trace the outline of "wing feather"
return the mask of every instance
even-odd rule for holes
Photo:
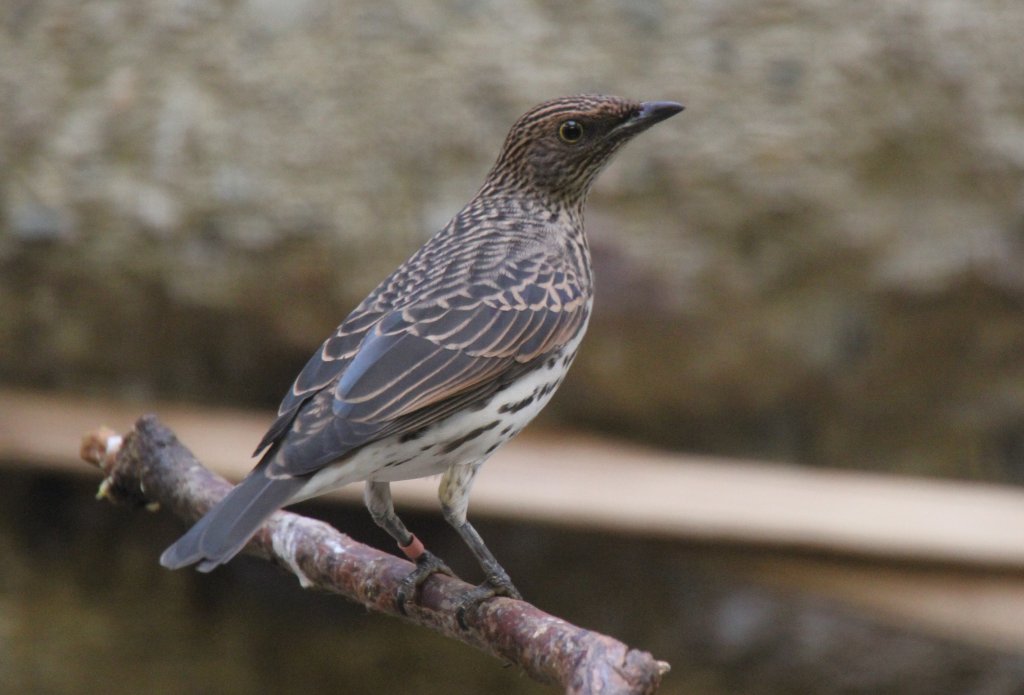
[[[283,442],[267,474],[281,476],[306,475],[346,456],[358,448],[388,435],[413,433],[503,388],[537,360],[568,342],[587,316],[589,291],[564,280],[564,274],[531,258],[518,263],[509,260],[466,287],[404,305],[360,314],[358,320],[348,319],[312,358],[281,405],[281,414],[262,443]]]

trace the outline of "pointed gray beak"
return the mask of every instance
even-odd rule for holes
[[[669,101],[642,102],[640,112],[630,120],[639,120],[647,122],[652,125],[668,118],[684,110],[684,106],[678,103]]]
[[[650,101],[641,103],[639,110],[614,130],[618,132],[626,132],[632,135],[647,129],[653,125],[670,117],[684,110],[684,106],[678,103],[669,101]]]

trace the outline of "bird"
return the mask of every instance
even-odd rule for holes
[[[261,456],[254,469],[159,558],[169,570],[194,565],[205,573],[231,560],[275,510],[355,482],[364,481],[364,501],[373,521],[390,535],[415,567],[400,583],[395,601],[402,612],[430,574],[453,572],[414,535],[395,514],[390,482],[441,474],[438,495],[443,517],[463,539],[484,573],[484,582],[465,593],[459,611],[495,596],[522,597],[468,518],[469,491],[484,461],[528,424],[550,400],[576,357],[593,305],[593,272],[583,222],[584,206],[595,178],[621,146],[640,133],[683,110],[675,101],[636,101],[607,95],[580,95],[549,100],[529,110],[511,125],[498,157],[475,196],[451,220],[369,294],[321,345],[298,375],[253,456]]]

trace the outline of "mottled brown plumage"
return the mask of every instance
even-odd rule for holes
[[[447,571],[403,526],[392,509],[389,481],[444,472],[440,493],[444,515],[465,539],[488,575],[475,600],[496,593],[519,595],[466,519],[467,496],[474,474],[485,458],[522,428],[550,398],[572,361],[589,318],[592,294],[591,260],[583,230],[583,208],[591,183],[612,154],[635,134],[683,109],[670,101],[640,103],[613,97],[581,96],[552,100],[536,107],[513,124],[496,163],[474,199],[363,301],[313,355],[282,402],[276,419],[256,449],[265,453],[253,472],[160,559],[172,569],[197,562],[204,572],[232,558],[274,509],[356,480],[367,480],[366,501],[373,517],[419,565],[407,587],[411,592],[431,571]]]

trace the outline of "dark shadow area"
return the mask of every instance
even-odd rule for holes
[[[185,528],[168,514],[116,508],[93,500],[97,479],[31,472],[11,467],[0,469],[0,548],[6,561],[0,579],[0,676],[9,693],[302,693],[313,692],[528,693],[551,692],[491,658],[395,620],[372,614],[340,598],[301,590],[294,579],[266,563],[245,556],[211,574],[165,571],[156,563],[159,552]],[[527,597],[539,607],[588,628],[610,634],[672,663],[673,671],[659,692],[704,695],[818,693],[1002,695],[1022,692],[1024,657],[970,647],[882,624],[828,600],[766,588],[730,570],[739,549],[698,546],[480,519],[477,526]],[[467,581],[479,578],[468,553],[438,515],[404,514],[410,526]],[[359,507],[318,503],[301,509],[371,544],[386,548],[389,542]]]

